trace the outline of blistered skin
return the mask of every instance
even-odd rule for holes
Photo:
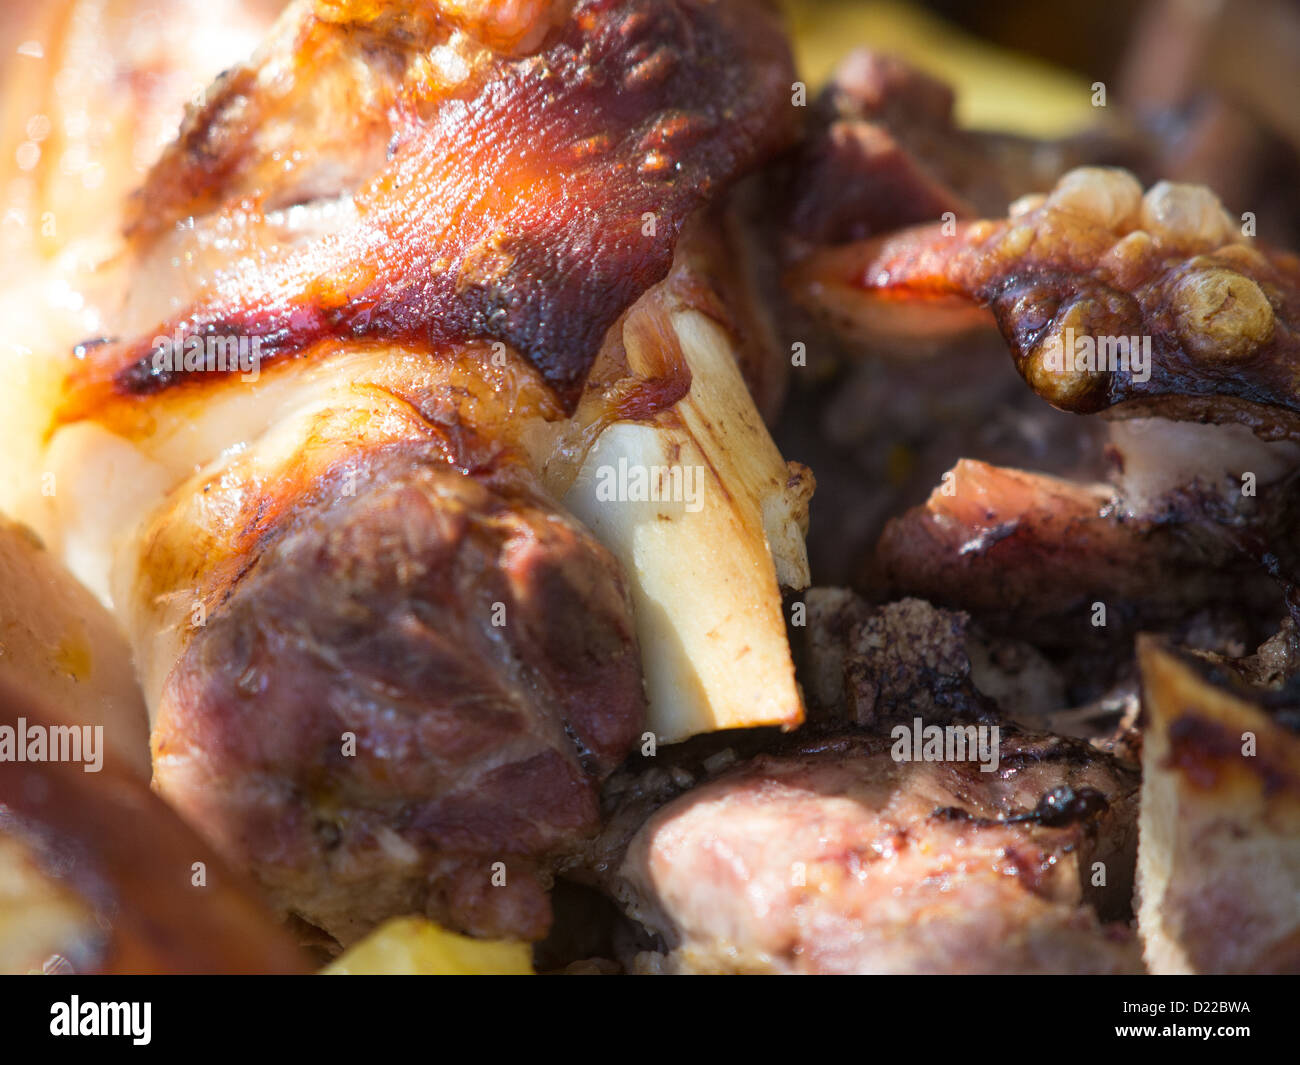
[[[426,3],[412,7],[325,0],[294,5],[255,61],[225,74],[187,121],[139,195],[131,233],[142,256],[174,225],[204,214],[236,218],[244,240],[239,258],[203,281],[191,304],[165,321],[141,321],[141,334],[87,348],[63,416],[72,420],[179,385],[186,374],[153,367],[153,337],[175,333],[259,336],[263,363],[304,353],[321,340],[383,338],[424,344],[433,354],[468,341],[502,342],[527,358],[568,405],[574,402],[608,328],[635,299],[667,273],[683,220],[730,181],[783,146],[793,134],[788,48],[766,5],[750,0],[587,0],[576,5]],[[285,242],[262,213],[341,193],[348,195],[348,221],[324,237]]]
[[[1085,414],[1109,408],[1195,420],[1242,421],[1263,435],[1292,435],[1300,429],[1300,338],[1300,257],[1255,245],[1207,188],[1159,182],[1144,194],[1134,177],[1121,170],[1082,168],[1066,174],[1049,195],[1018,201],[1005,220],[931,226],[814,254],[795,271],[795,284],[810,304],[853,328],[870,330],[890,321],[974,304],[989,309],[1010,346],[1019,372],[1039,395],[1061,409]],[[1076,340],[1082,337],[1150,339],[1150,378],[1115,350],[1089,365]],[[929,314],[932,329],[942,316]]]

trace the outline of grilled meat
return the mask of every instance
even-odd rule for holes
[[[259,51],[208,88],[133,200],[126,226],[129,297],[101,337],[80,344],[54,399],[40,457],[70,487],[39,507],[52,540],[117,611],[130,633],[152,718],[155,781],[162,793],[258,883],[274,905],[347,943],[387,916],[417,910],[474,934],[540,939],[550,923],[545,893],[555,861],[596,829],[596,788],[649,724],[666,740],[727,722],[796,724],[802,713],[782,621],[779,586],[807,582],[801,539],[812,478],[777,455],[744,384],[770,379],[770,351],[740,319],[750,284],[728,261],[744,230],[725,222],[721,193],[794,137],[788,46],[764,4],[595,0],[503,6],[303,1],[289,6]],[[604,499],[604,466],[699,469],[690,498]],[[663,590],[693,566],[701,572],[685,602],[666,605]],[[738,664],[742,639],[762,668]]]
[[[1130,165],[1141,156],[1135,141],[1097,132],[1053,142],[959,127],[954,120],[954,92],[944,82],[892,56],[860,48],[846,57],[814,104],[809,127],[790,179],[792,202],[786,228],[794,246],[846,244],[906,226],[932,222],[950,212],[954,218],[974,218],[1002,212],[1009,203],[1031,193],[1046,192],[1063,172],[1081,165]]]
[[[1138,770],[1082,741],[1023,730],[1002,715],[1005,709],[1029,721],[1042,716],[1052,688],[1051,668],[1031,651],[984,638],[964,616],[912,599],[875,608],[842,589],[814,589],[808,592],[806,625],[795,628],[802,680],[809,690],[810,721],[793,737],[762,730],[713,734],[633,759],[609,779],[603,793],[604,825],[598,839],[564,869],[568,877],[597,885],[616,900],[637,932],[614,937],[622,964],[638,971],[777,972],[1140,971],[1138,947],[1128,927],[1136,850]],[[943,731],[943,748],[916,758],[917,727]],[[1028,700],[1013,681],[1045,681]]]
[[[1202,498],[1184,494],[1184,512],[1134,513],[1111,485],[1081,483],[964,460],[947,473],[926,503],[890,521],[859,581],[880,596],[911,594],[972,613],[994,632],[1024,639],[1044,648],[1075,649],[1091,646],[1124,646],[1141,628],[1175,628],[1200,611],[1214,608],[1246,618],[1274,620],[1282,605],[1278,587],[1256,558],[1244,550],[1239,528],[1219,524]]]
[[[598,827],[595,783],[615,766],[645,727],[640,665],[628,594],[618,564],[574,519],[527,489],[470,478],[416,452],[397,449],[358,458],[355,496],[338,498],[338,476],[325,478],[191,641],[167,677],[153,734],[154,780],[160,791],[239,866],[251,870],[271,901],[348,942],[389,915],[419,911],[490,937],[541,938],[548,926],[546,862]],[[505,885],[491,884],[497,861]]]
[[[899,762],[891,754],[893,740],[854,733],[798,742],[740,763],[664,803],[675,776],[685,782],[708,776],[707,768],[654,770],[649,781],[615,780],[614,810],[589,866],[630,915],[658,937],[664,953],[627,960],[635,967],[660,971],[822,973],[1029,972],[1135,972],[1142,967],[1131,931],[1101,920],[1125,917],[1131,892],[1137,793],[1137,775],[1079,741],[1006,732],[998,771],[984,774],[976,763]]]

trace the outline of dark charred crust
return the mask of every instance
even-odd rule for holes
[[[220,201],[222,192],[246,157],[252,152],[255,130],[248,123],[248,99],[255,87],[256,71],[248,67],[237,67],[222,73],[210,87],[202,106],[188,113],[169,154],[182,160],[187,181],[188,213],[197,214],[215,207]],[[133,196],[133,211],[128,223],[128,234],[140,235],[159,226],[162,221],[152,209],[158,204],[151,194],[151,185],[156,185],[155,178]]]
[[[999,763],[1001,769],[1012,772],[1041,764],[1059,764],[1078,767],[1085,765],[1095,756],[1095,750],[1087,745],[1061,738],[1061,742],[1055,743],[1050,740],[1036,746],[1015,749],[1002,753]]]
[[[1032,810],[999,818],[980,818],[961,807],[939,807],[931,815],[935,820],[967,822],[982,828],[995,825],[1030,824],[1050,828],[1062,828],[1075,824],[1089,824],[1109,810],[1110,802],[1098,789],[1087,787],[1074,788],[1068,785],[1060,785],[1044,793]]]
[[[667,274],[686,217],[790,140],[796,119],[786,97],[793,77],[786,43],[765,6],[745,0],[722,4],[683,0],[587,0],[537,54],[516,58],[496,54],[456,92],[421,82],[413,63],[400,88],[417,106],[398,107],[390,160],[355,193],[359,220],[337,238],[296,249],[270,278],[232,279],[149,335],[225,333],[262,339],[264,364],[296,356],[324,340],[386,340],[439,349],[470,341],[502,342],[526,358],[571,408],[609,327],[644,292]],[[180,139],[154,171],[142,195],[153,228],[250,194],[228,188],[250,150],[240,116],[256,125],[265,90],[248,70],[229,75],[203,109],[190,115]],[[96,416],[106,404],[135,400],[172,388],[186,375],[154,373],[149,342],[140,338],[95,350],[76,373],[64,420]],[[431,42],[400,40],[394,46],[413,52]],[[312,39],[341,27],[310,25]]]
[[[968,616],[938,609],[918,600],[910,599],[875,607],[854,596],[829,609],[814,605],[812,623],[793,639],[813,717],[819,723],[843,722],[880,728],[884,723],[921,716],[930,722],[997,720],[996,706],[973,684],[967,648]]]

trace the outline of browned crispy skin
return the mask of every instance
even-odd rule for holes
[[[99,773],[87,773],[76,763],[7,763],[0,767],[0,830],[7,862],[23,855],[45,880],[39,894],[67,899],[66,919],[49,944],[77,972],[122,973],[305,973],[310,963],[254,899],[243,881],[110,751]],[[0,725],[15,727],[20,716],[31,725],[47,722],[40,708],[0,683]],[[195,862],[205,865],[206,886],[193,885]]]
[[[464,5],[433,3],[416,6],[324,1],[294,7],[256,63],[227,73],[192,114],[142,190],[132,233],[141,249],[178,221],[217,210],[252,213],[346,190],[353,194],[357,218],[342,231],[283,250],[274,235],[253,236],[244,262],[212,278],[191,306],[144,335],[92,347],[77,370],[63,418],[96,416],[107,406],[174,387],[186,376],[152,367],[152,338],[182,328],[189,334],[259,336],[264,361],[301,355],[320,340],[381,338],[423,344],[433,353],[472,340],[502,341],[529,359],[567,404],[574,402],[608,327],[638,296],[667,273],[681,226],[692,210],[791,140],[795,113],[787,97],[793,76],[787,45],[772,14],[757,0],[587,0],[535,41],[522,25],[506,36],[514,47],[536,44],[531,54],[495,51],[503,28],[458,16]],[[427,55],[444,44],[469,73],[454,83]],[[310,164],[285,166],[288,141]],[[550,5],[533,5],[534,18],[552,20]],[[296,81],[308,78],[314,91],[304,94]]]
[[[938,321],[938,312],[976,305],[989,309],[1008,342],[1020,373],[1040,396],[1062,409],[1084,414],[1122,405],[1126,413],[1146,412],[1193,420],[1242,421],[1264,434],[1289,435],[1300,429],[1300,333],[1300,257],[1247,242],[1210,192],[1190,186],[1157,186],[1143,197],[1135,181],[1121,171],[1081,170],[1066,176],[1044,203],[1029,203],[1006,220],[920,228],[880,240],[816,252],[795,271],[795,283],[809,303],[872,328],[892,317]],[[1151,337],[1152,363],[1149,380],[1139,380],[1128,367],[1113,373],[1075,366],[1052,369],[1047,354],[1068,327],[1078,337]]]

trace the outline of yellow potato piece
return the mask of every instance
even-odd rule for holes
[[[532,975],[531,947],[525,943],[474,939],[453,933],[424,918],[408,917],[391,919],[348,950],[321,972],[327,975]]]

